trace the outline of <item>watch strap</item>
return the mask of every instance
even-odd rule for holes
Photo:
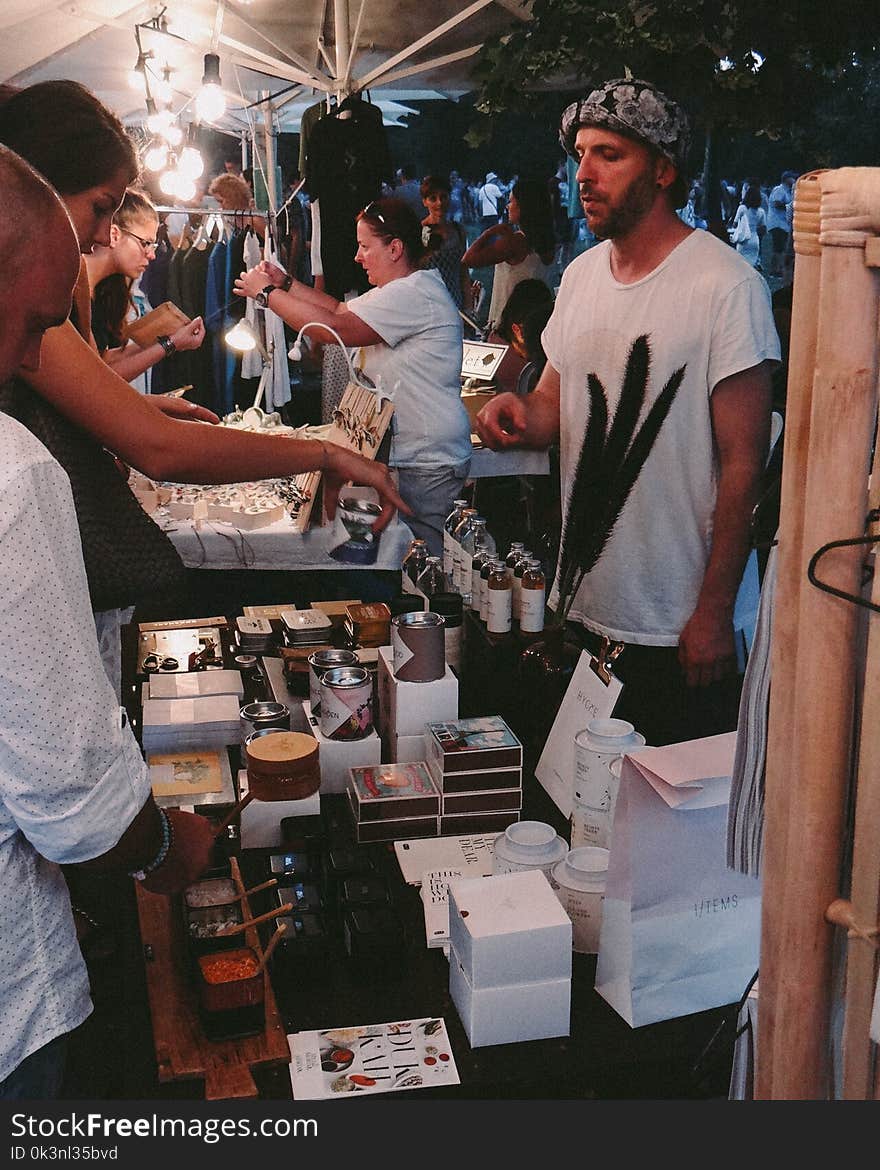
[[[268,307],[269,295],[276,290],[276,286],[273,284],[269,284],[262,289],[257,299],[259,304],[264,307]]]
[[[292,285],[294,278],[290,273],[286,274],[282,283],[279,287],[283,292],[289,292]]]
[[[158,335],[156,338],[157,343],[163,348],[165,356],[169,356],[176,351],[176,347],[169,335]]]

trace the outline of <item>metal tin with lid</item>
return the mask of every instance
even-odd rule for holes
[[[555,882],[552,876],[553,869],[565,856],[568,851],[568,846],[565,840],[557,834],[551,825],[538,821],[523,820],[511,825],[494,840],[493,875],[532,869],[541,869],[554,889]]]
[[[275,728],[283,730],[290,730],[290,713],[288,707],[282,703],[271,701],[255,701],[242,706],[240,710],[240,732],[242,745],[253,732],[268,728]]]
[[[557,887],[557,896],[572,921],[572,947],[577,953],[598,954],[602,911],[609,859],[609,850],[599,847],[585,846],[571,849],[566,856],[552,871]]]
[[[620,772],[611,770],[611,764],[622,759],[623,754],[637,750],[645,745],[645,738],[626,720],[611,718],[591,720],[587,727],[576,734],[574,740],[574,767],[571,841],[572,847],[585,846],[609,848]]]
[[[319,683],[321,712],[320,717],[320,733],[329,740],[350,741],[367,738],[373,731],[373,684],[370,674],[364,667],[335,667],[325,671]]]
[[[327,670],[342,667],[358,667],[358,657],[353,651],[345,649],[325,649],[316,651],[308,657],[309,671],[309,695],[312,714],[320,717],[321,705],[320,681]]]
[[[393,654],[393,668],[395,677],[402,682],[427,682],[442,678],[445,673],[445,620],[442,614],[432,610],[410,612],[397,615],[391,622],[391,639]]]

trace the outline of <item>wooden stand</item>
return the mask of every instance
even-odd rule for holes
[[[333,416],[331,429],[325,440],[370,459],[374,457],[389,426],[394,410],[393,403],[388,399],[377,411],[378,397],[375,393],[350,382]],[[296,520],[296,531],[305,532],[309,526],[321,478],[321,471],[310,471],[296,477],[297,486],[307,494],[308,498],[300,507]]]
[[[149,893],[138,883],[136,890],[141,936],[147,957],[145,965],[159,1082],[204,1079],[204,1099],[256,1098],[258,1093],[251,1069],[289,1063],[290,1055],[284,1026],[279,1014],[268,973],[264,970],[265,990],[265,1027],[262,1034],[235,1039],[212,1041],[203,1034],[194,982],[187,969],[186,942],[183,936],[182,916],[177,900]],[[246,943],[260,956],[261,950],[256,928],[251,926],[245,933]],[[239,890],[244,891],[237,859],[231,858],[232,876]],[[252,917],[247,899],[242,899],[242,910],[246,919]]]
[[[796,274],[792,320],[802,322],[800,336],[793,333],[788,402],[794,424],[787,438],[779,536],[780,557],[773,638],[771,702],[768,741],[757,1096],[774,1099],[824,1099],[832,1094],[830,1035],[834,930],[825,917],[846,881],[848,834],[846,810],[852,767],[853,725],[859,697],[862,610],[857,605],[865,549],[845,540],[862,535],[869,506],[868,481],[877,408],[877,316],[880,303],[880,274],[870,266],[868,239],[880,226],[880,170],[844,168],[799,181],[795,207]],[[853,890],[860,890],[856,921],[877,905],[876,800],[858,792],[855,817],[874,840],[858,850],[852,872]],[[865,1008],[874,959],[849,968],[847,1047],[866,1045]],[[812,259],[798,250],[799,198],[815,182],[820,192],[818,284]],[[855,1063],[849,1059],[849,1084],[863,1096],[869,1091],[870,1048]],[[827,545],[835,546],[821,568],[827,589],[821,591],[807,579],[812,556]],[[876,736],[872,706],[865,732]],[[850,998],[859,979],[858,1015]],[[808,286],[811,301],[801,299]]]

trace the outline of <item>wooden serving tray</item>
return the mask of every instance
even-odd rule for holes
[[[265,1025],[264,1034],[214,1042],[205,1036],[200,1023],[197,994],[187,963],[179,899],[148,893],[138,882],[136,892],[141,936],[144,947],[146,978],[159,1083],[203,1079],[205,1100],[258,1097],[258,1092],[251,1069],[290,1063],[289,1047],[267,971],[265,971]],[[258,955],[262,953],[255,926],[245,931],[245,941]],[[232,876],[240,890],[244,889],[237,859],[231,858]],[[247,918],[251,916],[247,898],[241,904]]]

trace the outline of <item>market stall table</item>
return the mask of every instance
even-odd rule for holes
[[[335,560],[328,554],[341,537],[333,525],[312,528],[304,533],[297,532],[291,520],[286,517],[267,526],[244,532],[229,524],[209,521],[170,520],[164,526],[187,568],[199,568],[223,570],[248,569],[259,571],[286,570],[294,571],[347,569],[398,570],[412,538],[412,531],[396,516],[380,537],[377,559],[372,565],[358,565]]]
[[[287,832],[288,849],[306,852],[315,859],[326,927],[323,947],[274,957],[270,966],[273,991],[284,1032],[293,1032],[439,1016],[445,1020],[461,1081],[460,1085],[419,1089],[420,1096],[466,1099],[704,1098],[726,1096],[735,1006],[633,1029],[593,990],[596,956],[573,956],[571,1033],[568,1037],[472,1049],[450,997],[448,963],[441,950],[426,948],[423,907],[417,888],[405,884],[392,844],[356,845],[345,796],[321,796],[320,828],[302,826],[308,838],[298,842],[295,823]],[[377,876],[386,882],[391,905],[403,929],[398,946],[375,953],[348,953],[331,852],[370,858]],[[528,769],[524,786],[523,817],[545,821],[566,835],[567,823]],[[242,849],[237,858],[246,887],[257,886],[270,876],[270,857],[280,849]],[[256,1077],[261,1097],[290,1097],[291,1089],[287,1066],[282,1063]],[[157,1055],[167,1053],[167,1020],[153,1019],[153,1043]],[[273,891],[265,891],[252,901],[253,912],[260,915],[273,907]],[[162,997],[150,996],[153,1013],[165,1015],[172,1009]],[[302,707],[291,695],[292,726],[301,727]],[[251,1092],[251,1080],[244,1074],[227,1082]],[[238,748],[229,748],[233,773],[237,775]],[[158,1074],[164,1082],[171,1072],[166,1060]],[[193,1083],[186,1095],[202,1096],[202,1088]],[[491,697],[484,694],[482,710],[493,709]],[[272,929],[259,928],[264,946]],[[178,1095],[187,1082],[176,1081]],[[164,1095],[158,1082],[153,1093]],[[181,1070],[192,1077],[192,1067]]]

